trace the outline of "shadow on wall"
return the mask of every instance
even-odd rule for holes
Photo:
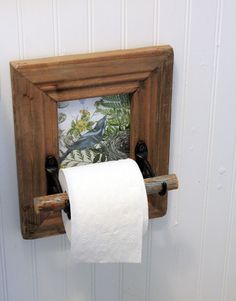
[[[183,285],[183,275],[185,275],[187,279],[189,273],[192,273],[192,266],[195,256],[195,250],[191,246],[187,239],[182,239],[177,236],[177,227],[179,232],[180,225],[173,226],[170,219],[167,214],[165,217],[154,220],[151,221],[152,225],[151,259],[150,278],[150,290],[151,300],[161,300],[162,296],[165,296],[165,300],[172,301],[170,300],[175,300],[176,290]],[[185,254],[181,254],[183,251]],[[184,259],[184,261],[179,261]]]

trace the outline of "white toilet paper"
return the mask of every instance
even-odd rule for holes
[[[76,262],[131,262],[136,263],[141,262],[142,244],[142,238],[147,229],[148,221],[148,208],[146,191],[142,175],[135,161],[126,158],[125,160],[113,161],[69,168],[61,169],[59,173],[59,179],[63,190],[67,192],[69,196],[71,209],[71,221],[69,221],[64,213],[63,218],[67,235],[71,242],[71,253]]]

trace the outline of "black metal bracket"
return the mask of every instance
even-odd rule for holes
[[[164,182],[162,184],[162,189],[159,193],[160,196],[162,196],[166,195],[167,191],[167,184],[168,183]]]
[[[50,155],[46,157],[45,168],[47,180],[47,195],[61,193],[63,192],[59,181],[58,176],[59,168],[57,160],[54,156]],[[135,150],[136,161],[142,173],[143,177],[144,178],[148,178],[153,177],[156,175],[155,174],[148,160],[147,161],[148,154],[148,150],[147,146],[144,141],[139,140],[137,144]],[[64,211],[67,215],[69,220],[70,218],[71,220],[71,214],[70,205],[69,201],[65,206]],[[164,196],[167,192],[167,183],[163,181],[162,185],[162,189],[159,193],[160,196]]]
[[[47,193],[48,195],[53,194],[61,193],[63,192],[59,181],[58,176],[59,168],[58,163],[55,157],[51,155],[48,155],[46,159],[45,166],[47,181]],[[70,204],[68,203],[67,203],[64,209],[64,211],[67,215],[70,220],[71,218]]]
[[[148,150],[147,146],[144,141],[140,140],[137,144],[135,150],[136,161],[142,173],[143,177],[143,178],[147,178],[154,177],[155,175],[155,174],[148,160],[147,161],[148,154]]]
[[[51,194],[62,193],[62,189],[58,178],[58,174],[59,170],[58,163],[55,157],[50,155],[51,156],[47,156],[45,164],[45,167],[47,179],[47,194],[49,195]]]
[[[150,163],[148,161],[148,149],[146,144],[144,141],[140,140],[136,145],[135,150],[135,159],[140,169],[144,179],[148,178],[155,177],[155,174],[152,168]]]
[[[143,177],[143,178],[147,178],[154,177],[155,175],[155,173],[152,168],[147,158],[148,158],[148,150],[147,146],[145,142],[141,140],[139,140],[135,148],[135,158],[138,165],[142,173]],[[167,192],[167,184],[168,183],[164,182],[162,184],[162,189],[159,193],[160,196],[164,196]]]

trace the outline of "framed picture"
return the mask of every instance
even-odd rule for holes
[[[52,212],[36,215],[33,206],[33,197],[46,194],[45,158],[49,155],[55,155],[60,162],[60,166],[65,167],[119,159],[128,157],[135,158],[135,145],[140,140],[144,140],[148,147],[149,153],[148,159],[157,175],[168,174],[171,103],[173,59],[173,50],[169,45],[153,47],[47,58],[11,62],[11,68],[17,163],[21,225],[23,237],[29,239],[64,233],[64,229],[60,212]],[[151,218],[164,216],[167,209],[167,197],[149,196],[149,214]]]
[[[62,102],[58,102],[58,129],[59,157],[60,167],[65,168],[80,165],[128,158],[130,150],[130,94],[118,94],[116,95],[95,97]]]

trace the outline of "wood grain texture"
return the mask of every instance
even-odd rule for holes
[[[65,208],[66,204],[69,202],[69,198],[68,194],[66,192],[62,193],[43,196],[34,198],[34,209],[37,215],[41,212],[48,212],[53,211],[51,212],[59,211]],[[150,195],[159,193],[162,189],[162,183],[165,182],[167,186],[167,191],[177,189],[178,187],[178,180],[175,174],[171,174],[173,175],[168,175],[144,179],[145,186],[147,195]]]
[[[114,51],[80,55],[66,56],[32,60],[16,61],[11,63],[12,85],[15,123],[15,131],[18,171],[18,178],[21,218],[23,238],[36,238],[56,234],[63,233],[64,229],[60,214],[56,212],[43,213],[39,216],[35,215],[33,208],[33,197],[46,195],[46,180],[44,166],[46,156],[50,154],[57,157],[58,153],[57,128],[57,101],[62,101],[97,96],[127,93],[131,93],[131,157],[134,157],[134,148],[138,140],[145,140],[149,150],[149,160],[157,175],[168,174],[170,126],[173,57],[173,52],[171,46],[160,46],[135,49]],[[150,217],[159,217],[165,215],[167,208],[167,197],[149,196]]]
[[[45,155],[50,154],[57,156],[57,112],[56,103],[52,101],[49,97],[28,81],[18,73],[11,69],[13,94],[14,103],[13,107],[14,111],[15,131],[17,158],[18,183],[19,191],[20,209],[22,233],[24,238],[31,238],[40,233],[41,228],[45,229],[45,218],[50,225],[51,220],[61,223],[61,216],[57,212],[45,215],[36,216],[34,212],[32,200],[35,195],[46,194],[45,167]],[[55,229],[49,229],[49,233],[52,234],[60,232],[64,233],[64,226],[58,227]]]

